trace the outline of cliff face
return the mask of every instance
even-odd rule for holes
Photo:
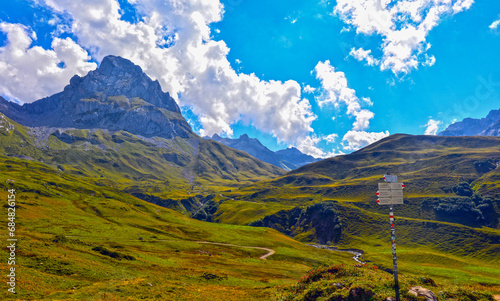
[[[180,110],[175,101],[169,94],[162,91],[159,83],[150,79],[140,67],[125,59],[115,56],[108,56],[103,59],[99,68],[90,72],[85,77],[74,76],[62,92],[22,106],[12,103],[0,97],[0,111],[13,120],[21,124],[32,127],[43,126],[65,128],[96,129],[105,129],[113,131],[123,130],[148,137],[156,136],[168,138],[178,137],[187,138],[192,133],[191,128],[182,116]]]
[[[256,221],[250,224],[250,226],[267,227],[275,229],[300,241],[307,242],[318,242],[321,244],[328,244],[336,242],[340,239],[342,227],[339,217],[336,211],[336,202],[321,202],[307,207],[303,209],[298,207],[288,210],[283,210],[271,215],[266,216],[261,220]]]

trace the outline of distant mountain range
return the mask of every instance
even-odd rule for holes
[[[238,139],[223,138],[216,134],[211,137],[203,137],[206,139],[211,139],[233,148],[244,151],[256,158],[263,161],[286,170],[292,170],[304,165],[316,162],[322,160],[300,152],[297,148],[294,147],[273,152],[262,144],[257,138],[250,138],[247,134],[241,135]]]
[[[478,119],[470,118],[466,118],[461,121],[453,123],[449,126],[443,131],[437,134],[440,136],[500,136],[500,109],[498,110],[491,110],[488,115],[484,118]]]

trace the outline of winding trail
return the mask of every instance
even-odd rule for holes
[[[359,259],[363,254],[364,253],[362,250],[354,249],[344,249],[346,250],[337,249],[336,247],[324,246],[326,245],[309,244],[309,245],[317,248],[326,249],[331,251],[342,252],[346,252],[350,253],[354,255],[352,258],[357,262],[361,264],[367,264]]]
[[[267,251],[267,253],[259,257],[259,259],[263,260],[267,260],[267,256],[268,257],[276,253],[275,252],[275,251],[271,249],[262,247],[248,246],[244,246],[232,244],[204,241],[199,241],[177,240],[153,240],[156,241],[161,241],[182,242],[187,242],[204,244],[208,244],[226,246],[232,247],[247,248],[262,250]],[[67,235],[64,236],[66,237],[93,238],[102,238],[104,237],[94,236],[96,237],[90,236],[89,236]],[[134,240],[129,240],[132,241],[136,241]]]
[[[196,243],[205,244],[209,244],[227,246],[234,247],[249,248],[263,250],[267,251],[269,253],[264,254],[263,256],[259,257],[259,259],[266,260],[267,258],[268,257],[274,254],[276,252],[273,250],[268,248],[249,246],[245,246],[230,244],[225,243],[221,243],[202,241],[196,241]]]

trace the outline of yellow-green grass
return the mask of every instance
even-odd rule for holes
[[[314,269],[310,271],[293,286],[285,286],[278,293],[275,300],[285,301],[296,300],[384,300],[388,297],[395,297],[396,293],[393,276],[376,266],[368,265],[336,265]],[[419,277],[402,273],[399,277],[399,289],[400,299],[406,301],[425,300],[425,296],[418,298],[409,292],[410,288],[420,286],[429,289],[441,300],[486,300],[493,301],[494,291],[489,286],[473,284],[455,284],[443,283],[427,276]]]
[[[12,161],[9,168],[3,168],[0,178],[3,187],[0,198],[7,200],[6,188],[16,189],[16,235],[18,239],[16,255],[17,299],[72,299],[95,300],[104,299],[125,300],[129,299],[168,300],[266,300],[274,295],[276,286],[293,283],[312,267],[352,260],[348,254],[331,252],[304,245],[274,230],[263,228],[201,222],[190,218],[180,213],[145,202],[109,187],[95,185],[86,179],[47,169],[42,163]],[[268,251],[248,247],[260,247],[272,249],[276,252],[265,260],[258,259]],[[7,271],[7,252],[1,252],[0,265],[2,271]],[[4,286],[0,294],[0,298],[6,300],[11,297]],[[227,243],[233,246],[205,244],[200,241]],[[99,250],[108,250],[108,255],[102,254]]]
[[[488,287],[495,287],[500,285],[500,274],[490,269],[500,263],[500,255],[499,230],[487,228],[475,228],[443,222],[427,221],[415,218],[402,217],[398,214],[404,206],[396,206],[396,234],[398,246],[398,250],[401,254],[400,265],[401,272],[416,277],[423,275],[431,276],[448,285],[478,285],[483,284]],[[385,206],[377,213],[360,208],[357,202],[343,201],[338,202],[337,211],[341,218],[342,226],[342,235],[337,247],[361,249],[365,252],[364,259],[381,267],[392,268],[392,258],[390,238],[389,209]],[[271,214],[278,209],[287,210],[290,206],[280,205],[287,202],[272,202],[250,203],[242,201],[226,201],[220,210],[224,212],[220,217],[233,216],[236,221],[247,221],[252,219],[250,215],[238,214],[238,210],[252,208],[267,211]]]
[[[420,165],[409,162],[378,163],[373,157],[368,157],[366,166],[342,179],[309,173],[295,174],[238,189],[236,181],[221,178],[226,171],[220,170],[219,176],[202,176],[189,185],[179,167],[169,167],[159,171],[154,160],[158,159],[152,149],[126,134],[121,155],[144,157],[137,162],[111,156],[94,148],[92,154],[79,151],[79,144],[72,145],[74,152],[50,154],[50,162],[64,161],[62,167],[13,158],[0,157],[2,188],[15,187],[19,193],[19,236],[26,239],[19,242],[19,249],[28,252],[20,255],[20,288],[29,288],[26,298],[41,298],[46,295],[51,299],[78,298],[133,298],[201,300],[262,299],[271,298],[276,285],[291,283],[312,267],[333,262],[351,262],[349,253],[334,253],[305,246],[272,230],[198,222],[175,212],[140,201],[128,194],[136,190],[168,198],[182,199],[194,194],[218,194],[215,199],[221,204],[216,215],[219,221],[243,225],[277,211],[329,200],[338,200],[337,210],[341,218],[343,233],[338,247],[363,249],[370,264],[389,268],[391,264],[389,237],[388,214],[380,207],[369,205],[379,179],[375,174],[389,166],[409,169],[403,174],[408,178],[406,194],[414,198],[425,196],[450,196],[442,188],[478,176],[469,169],[448,173],[433,173],[429,179],[423,179],[424,169],[415,169]],[[401,211],[396,207],[396,225],[398,248],[401,252],[401,273],[411,279],[432,275],[437,282],[447,285],[483,285],[495,291],[499,275],[490,269],[499,263],[498,230],[472,228],[459,225],[424,220],[410,211],[411,205]],[[207,169],[213,158],[225,155],[222,148],[210,143],[200,161]],[[106,162],[75,165],[73,161],[82,162],[85,156],[116,160],[118,167],[108,166]],[[247,184],[259,179],[269,178],[269,174],[240,174]],[[278,252],[264,261],[258,259],[265,251],[242,246],[270,248]],[[54,137],[49,137],[49,147],[65,151],[69,147]],[[95,251],[96,246],[115,252],[122,260],[114,259]],[[488,147],[471,156],[472,161],[481,158],[480,153],[497,155],[497,149]],[[197,240],[241,245],[237,247],[201,244]],[[441,151],[434,163],[445,162],[448,150]],[[189,142],[174,141],[182,151],[189,151]],[[96,139],[109,140],[105,132],[95,131]],[[27,149],[35,155],[48,156],[37,148]],[[495,183],[495,171],[483,177]],[[1,257],[2,269],[6,269],[6,259]],[[24,143],[18,137],[10,142]],[[133,256],[135,260],[127,260],[122,256]],[[434,186],[426,187],[429,181],[435,181]],[[14,183],[6,183],[7,179],[14,179]]]

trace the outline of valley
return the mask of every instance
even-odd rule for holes
[[[404,205],[395,205],[398,264],[404,289],[419,285],[426,285],[452,300],[469,300],[459,296],[477,295],[479,300],[489,300],[500,291],[500,199],[500,137],[463,137],[391,135],[350,154],[329,158],[288,171],[211,139],[203,139],[192,131],[172,98],[128,60],[108,56],[99,68],[85,77],[75,77],[63,92],[22,107],[0,98],[0,198],[7,200],[8,189],[16,191],[16,234],[19,238],[17,256],[19,299],[156,300],[313,300],[305,296],[317,288],[318,297],[337,293],[345,298],[354,287],[361,286],[381,298],[391,295],[390,273],[392,261],[388,207],[377,205],[375,193],[384,173],[396,174],[404,184]],[[310,246],[316,244],[342,250],[362,250],[359,264],[350,253]],[[1,270],[7,270],[7,253],[3,252],[0,259]],[[342,282],[338,289],[330,290],[332,281]],[[365,279],[383,279],[381,286]],[[0,298],[7,300],[10,296],[2,290]],[[405,293],[405,300],[414,300]]]

